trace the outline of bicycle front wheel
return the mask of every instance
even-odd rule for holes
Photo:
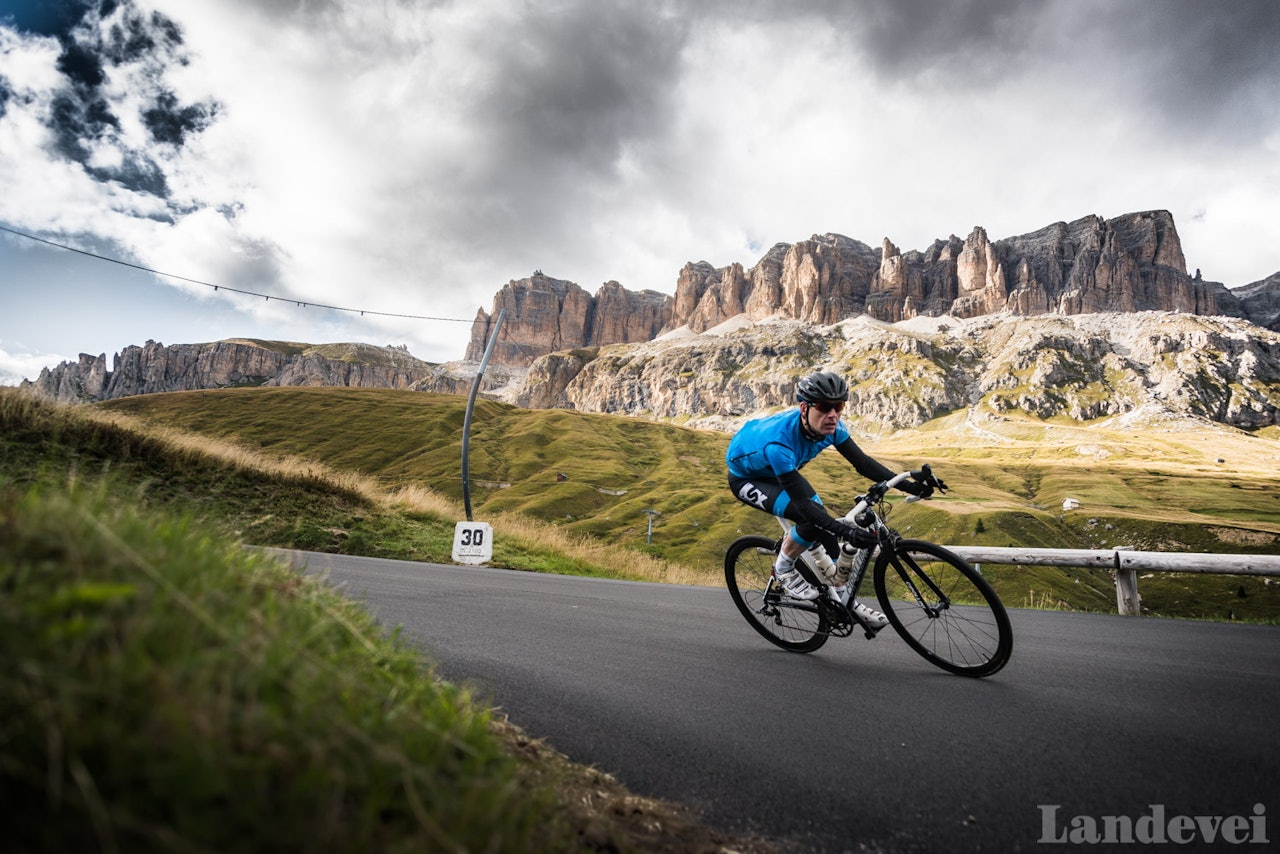
[[[829,636],[828,622],[813,602],[804,602],[784,597],[777,584],[771,584],[773,564],[777,553],[777,541],[761,536],[744,536],[730,545],[725,558],[725,577],[732,599],[747,621],[764,637],[781,648],[795,652],[811,652],[822,646]]]
[[[901,540],[895,549],[882,550],[874,570],[875,589],[882,608],[897,632],[916,652],[935,665],[956,674],[978,677],[990,675],[1000,670],[1009,660],[1012,647],[1012,632],[1007,612],[991,587],[971,565],[943,547],[921,540]]]

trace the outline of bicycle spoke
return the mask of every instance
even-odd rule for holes
[[[945,669],[967,675],[987,675],[1000,669],[1008,659],[1011,646],[1011,633],[1006,613],[989,586],[973,568],[943,548],[919,541],[905,541],[894,554],[883,556],[876,569],[876,589],[887,615],[902,638],[925,658]]]
[[[773,643],[789,651],[806,652],[814,650],[826,642],[828,630],[824,619],[814,605],[780,597],[777,591],[770,591],[775,542],[763,537],[744,537],[732,544],[726,556],[725,567],[726,581],[735,603],[741,612],[758,632]]]

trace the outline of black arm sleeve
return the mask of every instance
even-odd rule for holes
[[[822,505],[814,500],[816,492],[804,477],[796,470],[779,475],[778,480],[791,500],[786,514],[792,521],[815,526],[822,530],[839,538],[850,539],[855,535],[855,529],[841,520],[832,517]]]
[[[852,438],[848,438],[834,447],[847,460],[852,464],[857,472],[872,481],[877,483],[893,477],[895,473],[868,455],[856,444]]]
[[[859,448],[852,438],[849,438],[835,446],[842,456],[852,464],[857,472],[872,481],[878,483],[893,477],[896,473],[872,458]],[[906,479],[897,488],[905,492],[915,495],[920,494],[921,485],[914,480]]]

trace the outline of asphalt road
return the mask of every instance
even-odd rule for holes
[[[442,677],[471,685],[519,725],[575,760],[608,771],[637,793],[692,805],[710,825],[793,843],[802,851],[1053,851],[1076,847],[1048,842],[1112,822],[1190,840],[1178,850],[1204,850],[1207,836],[1230,832],[1245,843],[1224,850],[1262,850],[1257,834],[1280,839],[1280,628],[1013,610],[1014,648],[1011,664],[993,678],[976,680],[950,675],[923,661],[887,628],[877,639],[833,639],[817,653],[798,655],[773,648],[746,624],[723,589],[706,589],[305,553],[308,570],[325,575],[427,654]]]

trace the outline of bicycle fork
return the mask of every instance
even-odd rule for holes
[[[942,616],[942,612],[948,610],[951,604],[949,599],[927,572],[922,571],[909,554],[895,553],[890,558],[892,564],[899,577],[919,606],[930,619],[937,619]],[[919,587],[912,578],[912,574],[923,580],[928,589],[936,596],[937,605],[930,605],[921,592]],[[904,563],[913,571],[909,573]]]

